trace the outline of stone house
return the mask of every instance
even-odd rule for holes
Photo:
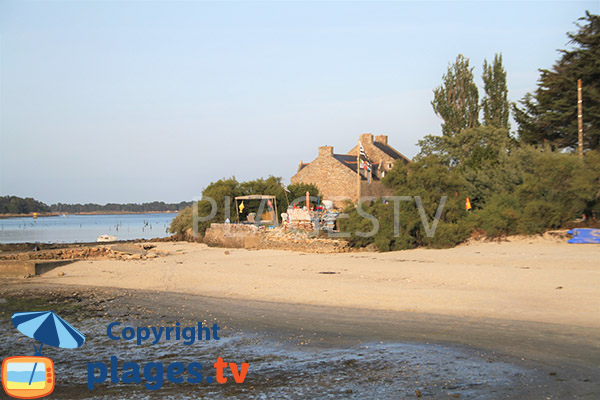
[[[378,197],[391,194],[383,185],[381,180],[389,170],[391,170],[397,161],[406,164],[411,161],[388,144],[388,136],[384,135],[374,136],[368,133],[360,135],[359,141],[372,164],[371,171],[358,168],[358,156],[360,149],[359,143],[346,154],[335,154],[332,146],[321,146],[318,150],[318,157],[310,163],[300,162],[297,172],[291,179],[292,184],[298,183],[313,184],[319,188],[324,200],[333,200],[336,206],[342,206],[346,198],[356,203],[358,198],[368,196]]]

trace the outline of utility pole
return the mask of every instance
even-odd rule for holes
[[[361,183],[360,162],[360,151],[361,143],[359,139],[358,143],[357,152],[357,204],[359,200],[360,202],[361,192]]]
[[[579,157],[583,160],[583,132],[582,109],[582,90],[581,79],[578,79],[578,137]]]

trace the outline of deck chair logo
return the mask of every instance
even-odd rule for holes
[[[43,356],[42,351],[44,344],[56,347],[72,349],[82,346],[85,341],[85,336],[67,322],[52,311],[43,311],[39,312],[22,312],[13,314],[12,322],[16,329],[25,335],[40,342],[38,347],[34,344],[34,356],[21,356],[7,357],[2,361],[1,374],[2,386],[8,395],[15,398],[26,399],[40,398],[49,395],[54,390],[55,382],[55,373],[53,360]]]

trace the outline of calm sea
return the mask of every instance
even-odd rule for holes
[[[0,243],[19,243],[30,242],[55,243],[95,242],[100,235],[111,235],[116,236],[118,240],[147,239],[164,237],[168,236],[167,229],[177,213],[158,213],[152,214],[100,215],[70,215],[50,217],[39,217],[35,220],[31,217],[24,217],[4,219],[0,219]]]

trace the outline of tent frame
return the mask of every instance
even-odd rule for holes
[[[238,223],[241,223],[240,218],[238,201],[249,200],[261,200],[261,206],[259,206],[259,211],[264,208],[263,203],[264,202],[272,199],[274,206],[274,213],[275,211],[274,218],[274,225],[279,225],[279,220],[277,206],[277,201],[275,196],[271,195],[248,195],[244,196],[238,196],[234,198],[235,202],[236,213],[237,215]],[[258,219],[255,223],[259,226],[262,222],[258,214]]]

